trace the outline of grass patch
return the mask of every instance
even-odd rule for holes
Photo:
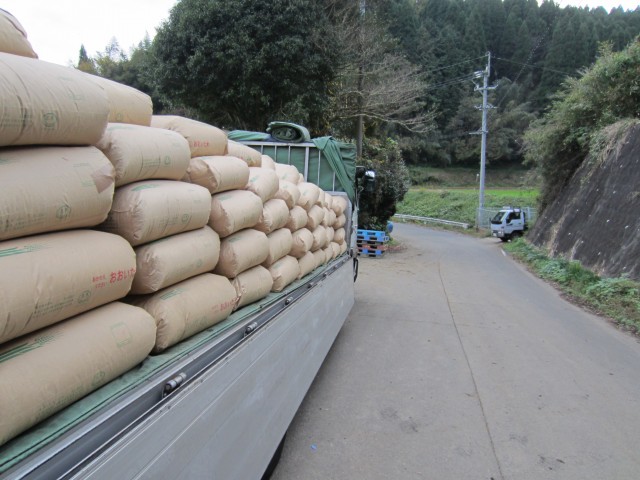
[[[511,253],[514,257],[530,267],[537,275],[558,285],[561,290],[591,309],[612,319],[617,323],[637,334],[640,333],[640,284],[627,278],[603,278],[581,266],[580,262],[567,260],[560,258],[549,258],[544,250],[536,247],[521,238],[504,245],[504,249]]]
[[[397,206],[397,213],[429,217],[474,224],[476,219],[476,211],[478,204],[478,189],[437,189],[411,188],[402,201]],[[536,206],[538,190],[532,189],[487,189],[485,193],[485,207],[499,207],[506,205],[523,206]]]
[[[429,167],[421,165],[408,165],[412,186],[426,186],[434,188],[441,188],[478,187],[479,168],[456,167],[442,168]],[[487,168],[485,176],[485,185],[489,188],[505,187],[509,188],[528,187],[538,187],[540,183],[535,171],[519,167]]]

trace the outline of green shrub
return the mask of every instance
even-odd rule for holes
[[[554,200],[566,183],[591,151],[597,155],[603,144],[601,130],[626,118],[637,119],[640,115],[640,85],[638,79],[638,71],[640,67],[640,43],[637,38],[623,51],[614,53],[609,45],[603,45],[596,63],[584,71],[579,79],[568,78],[554,100],[550,109],[544,117],[534,122],[532,128],[525,134],[525,160],[540,167],[543,178],[543,185],[540,200],[540,208],[543,209]]]
[[[387,139],[383,141],[368,140],[363,146],[363,157],[358,164],[376,171],[376,187],[373,193],[363,191],[360,196],[360,202],[359,221],[361,228],[373,230],[386,230],[387,221],[396,213],[396,206],[404,197],[410,187],[410,178],[408,170],[402,159],[397,142],[391,139]]]

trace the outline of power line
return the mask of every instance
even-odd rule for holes
[[[436,72],[442,70],[452,68],[456,66],[468,63],[475,61],[479,59],[485,58],[484,54],[483,56],[478,57],[471,59],[470,59],[453,64],[430,70],[429,71],[428,73]]]
[[[545,70],[569,76],[572,74],[565,72],[549,68],[550,67],[545,67],[514,61],[499,57],[493,57],[497,60],[503,61],[519,65],[526,66],[533,68],[537,68],[543,70]]]
[[[469,74],[465,74],[467,75],[457,77],[450,79],[446,80],[442,82],[430,85],[425,90],[433,90],[450,86],[460,83],[464,83],[469,81],[473,76]]]

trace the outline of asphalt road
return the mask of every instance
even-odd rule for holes
[[[640,476],[640,345],[636,339],[565,301],[552,287],[537,279],[503,253],[498,240],[482,239],[410,225],[396,225],[394,235],[407,249],[378,258],[362,258],[356,290],[356,304],[334,344],[288,432],[283,455],[272,480],[378,480],[557,479],[638,480]]]

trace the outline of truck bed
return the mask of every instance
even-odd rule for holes
[[[0,470],[2,478],[105,478],[205,478],[238,479],[260,478],[354,303],[352,258],[344,255],[292,285],[280,294],[274,294],[235,313],[225,321],[197,335],[160,355],[149,357],[141,366],[102,388],[0,448]]]

